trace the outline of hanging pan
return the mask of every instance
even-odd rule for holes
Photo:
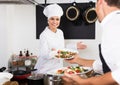
[[[80,15],[81,12],[77,5],[75,1],[74,3],[73,1],[72,6],[68,7],[66,11],[66,15],[67,19],[71,21],[75,21],[79,19],[78,18],[80,17]]]
[[[97,16],[96,11],[94,5],[95,4],[91,1],[90,0],[88,8],[84,10],[86,11],[83,12],[83,19],[85,22],[85,23],[89,24],[93,23],[97,20]]]

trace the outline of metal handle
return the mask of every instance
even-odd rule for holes
[[[54,82],[61,81],[61,79],[50,79],[50,81]]]

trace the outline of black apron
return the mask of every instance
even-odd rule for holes
[[[99,55],[102,62],[103,72],[106,73],[111,71],[111,70],[106,63],[102,55],[101,48],[101,44],[99,44]],[[115,13],[118,14],[120,14],[120,12]]]
[[[111,71],[107,64],[106,63],[102,55],[101,49],[101,45],[99,45],[99,53],[100,59],[102,63],[103,72],[106,73]]]

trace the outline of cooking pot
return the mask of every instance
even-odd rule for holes
[[[63,83],[61,77],[56,75],[45,74],[44,77],[44,85],[63,85]]]
[[[43,76],[45,75],[41,74],[32,74],[27,78],[28,82],[28,85],[44,85],[44,81]]]
[[[66,15],[67,19],[71,21],[75,21],[79,19],[81,12],[80,8],[77,6],[76,2],[74,2],[73,1],[72,6],[68,7],[66,11]]]
[[[94,5],[95,4],[91,1],[90,0],[89,5],[85,10],[83,13],[83,19],[85,22],[85,23],[89,24],[93,23],[97,20],[97,16],[96,11]]]

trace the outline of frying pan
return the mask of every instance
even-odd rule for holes
[[[80,17],[81,11],[79,7],[78,7],[76,2],[74,2],[73,1],[72,6],[69,6],[66,11],[66,15],[67,19],[71,21],[75,21]]]
[[[32,71],[36,71],[38,69],[35,69],[27,71],[23,70],[18,70],[10,72],[14,75],[15,80],[16,79],[25,79],[29,76],[30,76]]]
[[[94,5],[95,4],[91,1],[90,0],[89,5],[85,10],[83,13],[83,19],[85,22],[85,23],[89,24],[93,23],[97,20],[97,16],[96,11]]]

